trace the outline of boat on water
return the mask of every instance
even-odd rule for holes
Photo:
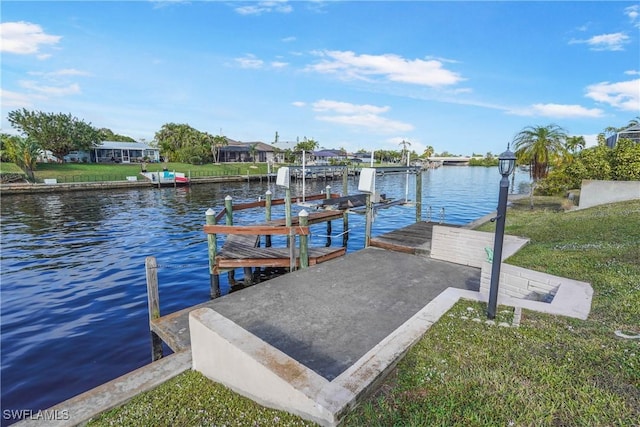
[[[141,172],[140,174],[146,178],[152,185],[164,186],[168,186],[189,185],[190,179],[183,174],[185,173],[165,171],[153,172]]]

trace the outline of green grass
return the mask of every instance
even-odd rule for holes
[[[39,163],[35,171],[36,180],[41,182],[45,179],[56,178],[60,183],[69,182],[123,181],[128,176],[137,176],[141,171],[141,164],[117,164],[65,163],[61,164],[53,163]],[[185,173],[196,179],[202,177],[233,175],[262,174],[267,174],[267,165],[263,163],[231,163],[195,165],[180,163],[167,163],[167,170]],[[22,173],[21,169],[12,163],[2,163],[2,172]],[[151,172],[162,171],[165,163],[147,163],[147,170]]]
[[[592,312],[586,321],[524,310],[520,327],[500,327],[472,321],[474,317],[481,318],[486,311],[486,304],[460,301],[431,328],[416,346],[412,348],[377,392],[348,415],[343,426],[640,426],[640,341],[616,337],[617,330],[633,335],[640,333],[640,201],[619,203],[580,211],[562,212],[562,199],[536,199],[536,209],[518,204],[508,211],[506,233],[531,238],[531,243],[507,261],[512,264],[589,282],[594,288]],[[241,425],[282,426],[305,425],[303,421],[284,413],[262,408],[193,372],[189,372],[102,416],[89,425]],[[499,306],[497,314],[508,321],[510,310]],[[490,230],[494,224],[486,224],[481,229]],[[202,400],[201,395],[218,397]]]
[[[7,162],[0,162],[0,173],[9,173],[20,174],[24,174],[24,173],[15,163]]]

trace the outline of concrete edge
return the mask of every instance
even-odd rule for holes
[[[214,381],[222,384],[264,406],[282,410],[295,414],[324,426],[336,426],[338,421],[335,417],[344,401],[350,401],[353,397],[351,392],[328,380],[209,307],[190,312],[189,319],[193,360],[193,368]]]
[[[184,351],[179,353],[175,353],[133,371],[95,388],[74,397],[43,411],[41,415],[36,417],[38,413],[34,412],[32,419],[25,419],[12,425],[18,427],[43,426],[52,427],[62,427],[84,425],[92,418],[101,413],[122,405],[140,393],[150,390],[191,368],[191,351]]]

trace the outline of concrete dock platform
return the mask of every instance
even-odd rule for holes
[[[266,406],[287,410],[326,426],[336,426],[343,416],[383,379],[407,350],[424,335],[427,329],[465,293],[477,294],[480,283],[480,269],[414,255],[370,247],[328,262],[293,272],[201,305],[190,311],[188,333],[195,368],[209,377]],[[188,335],[182,322],[186,313],[181,313],[174,329]]]

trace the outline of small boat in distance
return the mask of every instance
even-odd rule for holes
[[[153,172],[141,172],[141,175],[145,177],[152,185],[159,186],[176,186],[189,185],[190,179],[183,174],[185,173],[165,171]]]

